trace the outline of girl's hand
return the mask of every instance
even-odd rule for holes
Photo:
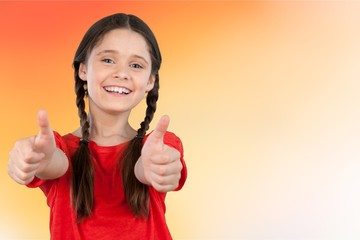
[[[168,116],[163,116],[160,120],[155,129],[148,137],[142,149],[141,156],[135,166],[135,174],[140,181],[153,187],[160,192],[166,192],[174,190],[178,187],[179,181],[181,176],[182,164],[180,160],[180,153],[175,149],[164,144],[164,136],[169,125],[170,120]]]
[[[50,127],[48,119],[47,114],[44,110],[40,110],[38,114],[38,119],[39,133],[35,136],[30,137],[23,139],[17,141],[14,146],[10,153],[8,164],[8,173],[10,177],[14,179],[18,183],[24,185],[30,183],[34,179],[35,175],[41,174],[48,164],[50,158],[51,159],[56,149],[56,145],[54,137],[53,132]]]

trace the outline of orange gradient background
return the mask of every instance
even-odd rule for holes
[[[7,175],[8,153],[17,139],[37,133],[36,114],[41,107],[48,111],[51,126],[63,135],[79,127],[73,87],[72,57],[85,31],[99,18],[117,12],[133,13],[150,25],[158,39],[164,60],[160,73],[161,87],[158,111],[151,128],[163,113],[171,116],[170,130],[176,133],[183,140],[189,175],[185,187],[179,192],[167,194],[167,220],[174,239],[360,239],[360,27],[360,3],[355,1],[347,2],[292,2],[185,1],[125,2],[32,2],[0,2],[0,70],[1,74],[0,117],[0,239],[49,239],[49,212],[44,195],[39,189],[29,189],[14,182]],[[143,103],[134,113],[131,119],[133,126],[137,127],[144,114]]]

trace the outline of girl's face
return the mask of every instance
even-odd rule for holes
[[[101,40],[91,51],[85,64],[81,63],[79,70],[79,76],[83,81],[87,81],[87,85],[89,100],[89,106],[92,111],[104,111],[110,113],[115,113],[130,112],[144,97],[144,95],[154,87],[155,76],[151,74],[151,58],[146,40],[140,34],[128,29],[114,29],[105,34]]]

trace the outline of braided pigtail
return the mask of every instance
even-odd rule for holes
[[[138,132],[137,136],[133,139],[130,142],[124,153],[122,163],[122,177],[125,194],[128,203],[131,209],[136,216],[143,217],[147,217],[149,212],[149,190],[148,186],[140,182],[136,177],[134,172],[134,168],[137,161],[141,155],[141,151],[143,144],[143,139],[146,135],[146,131],[149,129],[149,125],[153,118],[154,114],[156,110],[156,105],[158,98],[159,82],[159,78],[157,74],[156,77],[153,89],[148,93],[146,100],[147,104],[146,115],[140,127],[137,132]]]
[[[81,80],[77,80],[75,85],[76,99],[76,104],[78,108],[78,114],[80,118],[80,122],[82,135],[82,138],[79,143],[79,147],[74,154],[72,164],[72,186],[71,190],[73,206],[75,211],[78,222],[91,215],[94,202],[93,193],[93,187],[94,183],[93,170],[90,153],[88,146],[89,136],[89,123],[85,109],[85,103],[84,99],[86,96],[85,82]]]

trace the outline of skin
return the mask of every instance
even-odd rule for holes
[[[146,93],[152,89],[154,85],[155,76],[151,74],[151,59],[145,39],[139,34],[127,29],[116,29],[105,34],[103,38],[93,49],[89,55],[87,62],[80,65],[79,76],[82,80],[87,82],[89,101],[90,131],[90,140],[102,146],[110,146],[129,141],[136,135],[136,131],[131,127],[128,121],[131,110],[145,97]],[[68,159],[62,151],[56,147],[53,133],[51,129],[46,111],[40,109],[38,116],[39,133],[35,136],[18,140],[11,151],[8,163],[8,172],[10,177],[20,184],[29,184],[35,176],[44,179],[54,179],[63,176],[68,168]],[[143,183],[152,186],[158,191],[165,192],[173,190],[177,188],[181,174],[182,165],[180,161],[180,153],[175,149],[164,144],[164,135],[168,128],[170,120],[168,116],[163,116],[159,121],[155,129],[144,144],[141,156],[137,162],[134,169],[136,177]],[[127,94],[110,91],[115,89],[126,89]],[[73,134],[80,137],[80,129],[76,129]]]

